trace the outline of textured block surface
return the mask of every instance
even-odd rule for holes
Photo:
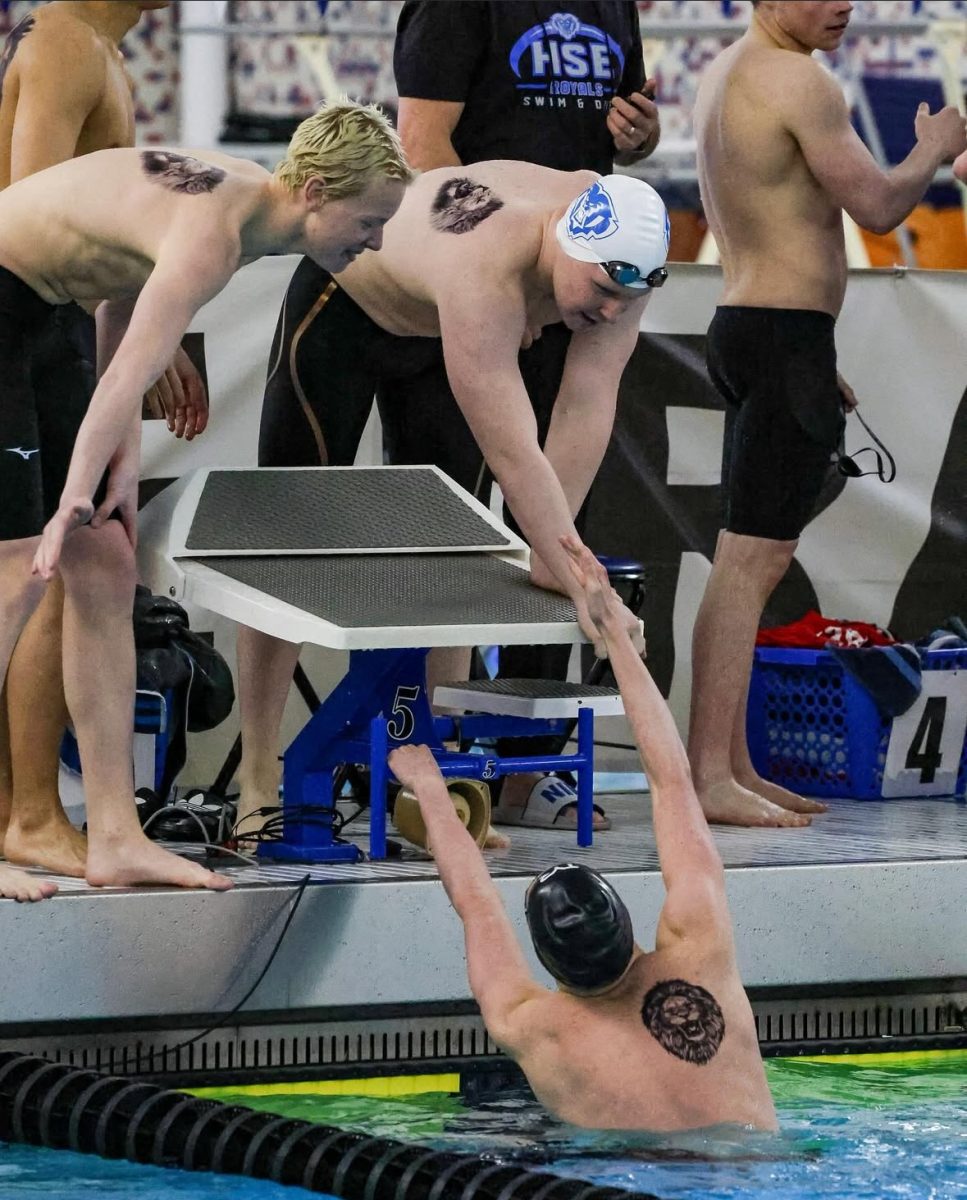
[[[430,554],[417,556],[383,555],[344,555],[336,557],[309,557],[286,555],[218,558],[218,572],[343,628],[447,626],[530,623],[570,623],[576,620],[574,607],[567,598],[530,586],[528,572],[486,555]],[[211,560],[198,560],[212,566]]]
[[[400,550],[426,547],[435,549],[500,548],[510,545],[509,539],[479,516],[433,470],[385,468],[361,470],[290,470],[212,471],[207,479],[185,544],[193,552],[301,551],[342,552],[373,549]]]

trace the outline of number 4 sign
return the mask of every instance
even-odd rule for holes
[[[884,798],[954,794],[967,728],[967,670],[927,671],[922,673],[922,691],[914,705],[905,713],[894,719],[885,762],[882,794]]]

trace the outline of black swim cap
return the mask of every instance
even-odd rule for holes
[[[591,992],[604,990],[619,980],[633,957],[634,943],[630,917],[624,904],[615,891],[597,872],[576,864],[562,864],[544,871],[530,884],[525,899],[525,914],[538,958],[552,976],[567,987],[575,990]]]

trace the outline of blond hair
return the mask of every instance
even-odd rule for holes
[[[358,195],[380,177],[410,183],[414,175],[406,162],[400,140],[385,114],[376,105],[363,105],[344,99],[324,105],[298,126],[289,144],[285,158],[275,168],[275,177],[292,191],[297,191],[310,177],[319,176],[325,181],[327,197],[334,200]]]

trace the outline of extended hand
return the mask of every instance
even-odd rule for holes
[[[953,165],[953,171],[956,178],[962,183],[967,185],[967,150],[966,150],[958,156]]]
[[[613,96],[606,121],[607,127],[612,136],[616,153],[634,153],[640,150],[654,138],[659,128],[659,110],[653,98],[657,81],[646,80],[642,91],[632,93],[627,97]]]
[[[598,622],[590,612],[585,591],[571,596],[576,608],[577,620],[583,634],[593,646],[596,657],[603,659],[608,657],[603,632]],[[532,584],[565,595],[569,594],[557,578],[532,550],[530,560],[530,576]],[[615,592],[623,624],[638,652],[644,657],[645,643],[638,619],[627,609]],[[572,555],[572,547],[585,551],[599,568],[604,571],[593,555],[577,540],[569,536],[564,536],[560,540],[565,549]]]
[[[569,565],[572,573],[582,590],[582,600],[589,618],[604,637],[619,635],[627,636],[638,653],[644,657],[646,647],[638,619],[627,608],[611,584],[605,569],[588,548],[571,536],[563,536],[560,540],[570,559]]]
[[[941,162],[949,162],[962,155],[967,148],[967,122],[957,109],[948,105],[931,116],[927,102],[920,102],[915,119],[915,133],[918,142],[929,144],[937,150]]]
[[[145,405],[152,416],[165,418],[169,429],[175,436],[189,441],[205,430],[208,420],[208,397],[201,377],[188,355],[179,347],[170,365],[145,396]]]
[[[90,499],[68,500],[63,499],[57,511],[45,526],[32,566],[32,573],[48,581],[53,577],[58,565],[64,540],[71,531],[89,522],[94,514],[94,506]]]
[[[122,524],[132,548],[136,548],[137,536],[138,473],[136,457],[133,471],[124,456],[109,468],[108,483],[104,499],[98,506],[90,521],[91,528],[100,528],[116,510],[119,512]]]
[[[388,763],[395,776],[403,786],[415,793],[418,788],[430,781],[442,781],[442,776],[430,750],[426,745],[409,744],[396,747],[388,756]]]
[[[575,605],[578,624],[583,634],[593,646],[596,657],[606,658],[607,654],[603,637],[588,613],[584,597],[581,593],[576,596],[571,597]],[[530,557],[530,581],[532,585],[567,596],[568,592],[562,585],[560,581],[532,549]]]

